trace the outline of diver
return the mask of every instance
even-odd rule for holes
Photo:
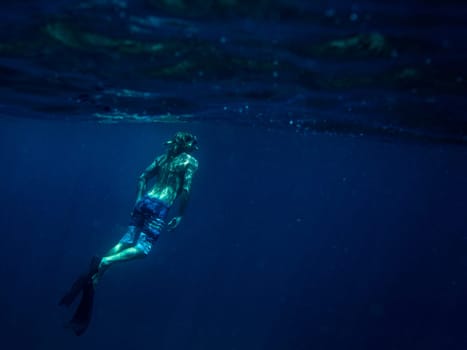
[[[103,275],[113,264],[145,257],[150,251],[152,246],[163,230],[172,231],[179,225],[185,212],[191,190],[193,177],[198,167],[198,161],[190,154],[199,148],[196,136],[186,132],[177,132],[170,141],[164,142],[168,149],[165,153],[157,157],[143,172],[139,177],[136,203],[131,214],[130,223],[127,231],[118,243],[102,258],[93,257],[89,271],[78,278],[69,291],[60,301],[59,305],[70,306],[79,294],[82,294],[81,300],[69,325],[77,335],[83,334],[87,328],[91,319],[94,293],[94,289]],[[176,200],[179,200],[179,212],[167,223],[168,212]],[[148,188],[148,183],[153,178],[157,179],[154,184]]]

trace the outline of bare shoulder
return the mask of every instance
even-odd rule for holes
[[[180,161],[185,167],[190,168],[196,170],[198,167],[198,160],[194,157],[191,155],[187,153],[182,153],[180,156]]]

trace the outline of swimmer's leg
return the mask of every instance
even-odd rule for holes
[[[105,255],[105,256],[109,256],[114,255],[130,247],[132,245],[128,243],[118,242],[115,246],[110,249]]]
[[[150,239],[145,233],[141,232],[137,241],[134,246],[128,246],[124,249],[123,246],[117,247],[120,244],[125,244],[121,242],[114,248],[121,248],[119,249],[114,249],[117,253],[104,256],[100,262],[98,271],[93,277],[93,281],[94,285],[96,285],[107,269],[111,266],[116,263],[139,259],[146,257],[151,249],[154,239]]]

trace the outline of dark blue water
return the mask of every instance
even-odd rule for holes
[[[467,225],[465,219],[467,188],[466,149],[456,146],[404,145],[352,138],[321,136],[309,137],[283,132],[267,132],[242,128],[194,126],[188,128],[199,135],[201,146],[198,156],[200,164],[188,213],[179,231],[161,237],[148,259],[118,266],[107,274],[98,289],[94,321],[85,337],[77,339],[61,327],[68,316],[56,307],[57,300],[77,273],[87,265],[90,255],[106,251],[123,233],[134,200],[137,174],[163,148],[161,144],[176,128],[172,126],[103,125],[57,122],[3,121],[1,130],[3,171],[1,184],[2,260],[1,318],[3,339],[19,348],[66,348],[71,349],[107,347],[177,348],[358,349],[463,349],[467,344],[464,330],[467,282]]]
[[[1,14],[0,75],[0,200],[1,250],[0,327],[3,344],[9,348],[24,349],[314,349],[466,349],[467,294],[467,184],[464,79],[461,63],[465,56],[465,7],[455,3],[377,2],[346,3],[334,1],[194,2],[146,1],[25,1],[7,6]],[[200,164],[186,217],[176,232],[162,235],[147,259],[113,267],[97,289],[93,320],[87,333],[79,339],[63,326],[70,314],[56,305],[61,295],[87,265],[92,254],[104,254],[124,233],[135,198],[137,176],[164,148],[163,143],[178,130],[187,130],[199,136],[200,150],[195,154]]]

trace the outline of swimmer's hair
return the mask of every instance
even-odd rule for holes
[[[171,139],[164,143],[174,150],[181,152],[185,152],[189,153],[194,151],[198,149],[198,144],[197,137],[192,134],[188,132],[178,131],[174,135]]]

